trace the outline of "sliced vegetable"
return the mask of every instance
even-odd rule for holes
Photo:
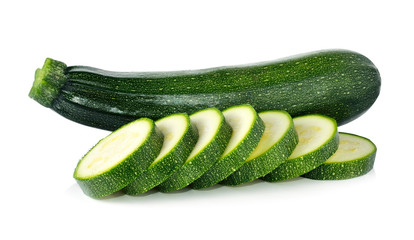
[[[225,119],[232,129],[232,135],[220,159],[213,164],[210,169],[199,178],[193,182],[190,186],[195,189],[199,189],[209,187],[221,181],[239,168],[251,154],[258,144],[263,133],[265,127],[263,122],[257,114],[253,107],[249,105],[237,105],[229,108],[223,111]]]
[[[155,122],[156,125],[160,130],[164,136],[164,141],[160,153],[147,169],[133,181],[124,188],[124,192],[129,195],[137,195],[145,192],[155,187],[172,175],[185,161],[195,145],[197,141],[198,135],[197,131],[191,124],[188,115],[184,113],[180,113],[176,114],[173,114],[163,118]]]
[[[222,113],[216,108],[209,108],[190,115],[191,124],[197,128],[199,136],[198,140],[194,148],[184,164],[166,180],[157,187],[158,190],[162,192],[169,192],[183,188],[187,186],[203,174],[217,161],[224,151],[228,143],[232,133],[231,127],[226,122]]]
[[[237,170],[220,183],[224,185],[238,185],[252,181],[269,173],[285,161],[291,154],[298,142],[298,137],[291,117],[286,111],[266,111],[259,113],[259,116],[263,121],[265,125],[265,130],[263,136],[262,136],[258,145],[251,155],[247,158],[245,163]]]
[[[315,169],[303,175],[303,177],[320,180],[339,180],[352,178],[364,175],[373,169],[377,149],[374,143],[368,139],[357,135],[346,133],[339,133],[339,148],[327,161]]]
[[[338,147],[339,142],[337,130],[337,125],[334,119],[320,115],[313,114],[311,115],[301,116],[293,119],[294,125],[299,137],[299,141],[298,144],[288,159],[273,171],[262,178],[263,180],[272,182],[284,180],[300,176],[314,169],[323,163],[331,156],[334,154]]]
[[[122,127],[109,135],[97,143],[79,162],[74,173],[74,177],[85,194],[94,198],[99,198],[110,194],[120,190],[130,183],[146,169],[154,160],[159,153],[163,143],[163,137],[151,119],[141,118]]]
[[[84,66],[67,67],[64,63],[47,58],[42,69],[36,71],[34,83],[29,96],[45,106],[50,108],[65,117],[79,123],[103,129],[113,130],[140,117],[147,117],[155,120],[173,113],[184,112],[190,114],[205,108],[216,107],[222,110],[235,105],[250,103],[258,112],[277,109],[288,111],[293,117],[313,113],[318,113],[335,118],[339,126],[360,116],[373,104],[379,95],[381,82],[378,70],[369,59],[358,53],[345,50],[324,50],[295,56],[278,60],[237,66],[222,67],[199,70],[164,72],[112,72]]]

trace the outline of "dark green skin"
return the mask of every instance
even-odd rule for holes
[[[84,179],[76,177],[76,171],[75,169],[74,177],[85,194],[93,198],[100,198],[109,195],[122,189],[136,178],[149,166],[159,153],[163,143],[163,136],[159,130],[154,126],[148,138],[139,148],[120,163],[113,168],[95,177]]]
[[[303,177],[318,180],[341,180],[353,178],[367,174],[368,172],[372,170],[374,165],[376,153],[376,147],[373,152],[364,157],[344,162],[336,162],[324,163],[315,169],[301,176]],[[374,145],[370,140],[365,138],[365,139],[369,141]]]
[[[268,151],[254,159],[244,164],[237,170],[225,179],[219,183],[225,185],[233,186],[243,184],[254,180],[264,176],[274,170],[288,158],[291,154],[295,148],[298,142],[298,136],[292,122],[291,127],[279,142],[272,147]]]
[[[242,141],[241,141],[237,147],[226,155],[221,157],[199,178],[190,184],[190,187],[194,189],[200,189],[210,187],[218,183],[227,177],[238,169],[244,164],[246,159],[247,159],[257,146],[264,132],[265,126],[263,122],[256,113],[256,118],[253,124],[253,126]]]
[[[369,59],[358,53],[345,50],[325,50],[262,63],[188,71],[127,73],[111,72],[89,67],[79,66],[68,67],[65,71],[66,81],[51,104],[42,104],[51,108],[63,116],[80,123],[90,126],[112,130],[134,119],[141,117],[157,119],[176,112],[184,112],[191,114],[199,110],[212,107],[222,110],[234,105],[251,104],[258,112],[268,110],[285,110],[293,117],[306,114],[317,113],[334,118],[340,126],[353,120],[365,112],[375,101],[379,94],[381,82],[378,70]],[[32,97],[40,102],[41,97]]]
[[[170,151],[163,159],[161,159],[156,163],[147,168],[147,169],[122,190],[129,195],[136,195],[141,194],[148,191],[152,189],[161,183],[174,173],[184,163],[191,152],[197,141],[198,137],[198,131],[190,125],[190,120],[188,119],[188,128],[186,132],[182,138],[177,144],[175,148]],[[185,114],[187,118],[187,114]]]
[[[206,172],[220,157],[224,151],[227,145],[232,134],[232,130],[230,126],[226,122],[223,116],[223,120],[219,128],[218,133],[213,139],[201,152],[196,155],[182,166],[176,171],[167,179],[159,185],[157,186],[157,190],[164,192],[169,192],[181,189],[187,186]]]

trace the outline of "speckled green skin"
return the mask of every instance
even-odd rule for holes
[[[230,138],[232,133],[232,129],[226,122],[221,112],[216,108],[216,113],[220,115],[222,120],[214,137],[203,149],[190,159],[186,162],[166,180],[156,187],[160,192],[169,192],[181,189],[187,186],[206,172],[220,157],[224,151]]]
[[[261,179],[270,182],[275,182],[289,179],[297,177],[302,175],[316,168],[322,164],[331,156],[335,153],[338,148],[339,142],[339,136],[336,130],[329,139],[322,145],[318,148],[313,150],[313,151],[293,159],[288,159],[273,171],[263,177]],[[301,117],[306,117],[305,115]],[[332,119],[333,123],[335,121]]]
[[[315,169],[301,176],[302,177],[319,180],[341,180],[353,178],[364,175],[373,169],[377,148],[376,150],[375,144],[368,139],[363,137],[352,134],[346,133],[339,133],[339,137],[340,135],[345,134],[351,135],[362,138],[370,142],[374,147],[374,151],[369,153],[365,156],[357,159],[353,159],[345,162],[326,162],[321,165]]]
[[[278,60],[252,64],[196,70],[167,72],[145,72],[127,73],[111,72],[85,66],[74,66],[65,68],[65,77],[60,80],[64,82],[62,87],[46,85],[45,90],[38,90],[39,86],[34,84],[32,97],[67,118],[89,126],[111,130],[140,117],[147,117],[157,119],[176,112],[185,112],[190,114],[205,108],[216,107],[222,110],[234,105],[250,104],[259,112],[267,110],[285,110],[293,117],[313,113],[317,113],[329,116],[335,119],[340,126],[362,115],[375,101],[380,91],[380,76],[378,70],[369,59],[358,53],[345,50],[324,50],[290,57]],[[52,100],[43,98],[43,92],[56,92],[56,90],[45,91],[53,87],[58,88],[58,93]],[[51,69],[44,72],[54,72]]]
[[[183,113],[175,114],[166,117],[170,117],[176,115],[185,115],[187,119],[187,129],[184,135],[179,142],[177,142],[174,148],[161,159],[155,163],[150,165],[147,169],[122,190],[129,195],[137,195],[145,192],[152,189],[161,183],[174,173],[184,163],[191,152],[197,141],[198,137],[198,133],[196,129],[190,124],[190,120],[187,114]]]
[[[259,156],[242,165],[241,167],[225,179],[219,183],[221,184],[226,185],[238,185],[243,184],[264,176],[274,170],[288,158],[293,151],[296,146],[298,142],[298,136],[293,124],[292,120],[289,115],[292,124],[287,128],[285,133],[279,141],[274,144],[271,148]]]
[[[265,127],[263,122],[257,114],[255,110],[252,107],[251,110],[255,117],[249,131],[245,136],[243,140],[230,152],[223,156],[218,160],[199,178],[189,185],[194,189],[200,189],[209,187],[214,185],[218,183],[227,177],[243,165],[245,161],[250,155],[259,143],[260,139],[263,134]],[[222,112],[227,111],[231,109],[233,110],[240,106],[245,106],[243,105],[239,105],[228,108]]]
[[[163,143],[163,136],[161,133],[150,119],[145,119],[145,121],[151,121],[152,129],[146,140],[133,152],[121,162],[108,171],[91,178],[81,178],[77,176],[77,166],[73,176],[85,194],[94,198],[100,198],[111,194],[120,190],[133,181],[138,176],[152,163],[159,153]],[[133,122],[122,127],[127,127],[135,122]],[[142,119],[136,120],[141,122]]]

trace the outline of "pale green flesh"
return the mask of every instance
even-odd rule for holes
[[[375,146],[369,141],[363,138],[356,136],[347,134],[339,133],[339,145],[338,150],[324,163],[335,163],[351,161],[357,159],[365,157],[375,151]]]
[[[226,148],[223,154],[222,153],[222,158],[228,154],[237,147],[240,143],[246,136],[248,134],[254,123],[256,114],[251,107],[245,106],[240,106],[236,107],[232,107],[222,112],[225,118],[227,123],[231,126],[232,130],[233,130],[232,135]]]
[[[88,154],[84,156],[76,170],[76,177],[81,178],[91,178],[109,170],[120,163],[138,148],[147,138],[152,128],[151,122],[144,120],[139,120],[125,127],[123,127],[109,135],[98,143]]]
[[[201,111],[190,116],[191,124],[195,126],[198,130],[199,138],[195,146],[189,156],[187,162],[189,161],[204,149],[212,140],[217,134],[222,120],[221,116],[216,112],[218,111],[213,109],[209,109],[204,111]]]
[[[311,152],[328,142],[336,132],[336,127],[335,123],[328,119],[324,117],[316,115],[311,115],[313,116],[299,117],[293,119],[296,130],[298,134],[299,140],[298,144],[292,153],[287,160],[295,159]]]
[[[264,112],[259,114],[259,116],[263,121],[265,125],[265,130],[262,136],[258,145],[246,161],[247,163],[251,160],[256,158],[270,149],[275,143],[279,142],[289,128],[290,124],[290,117],[284,113],[278,112],[270,111],[268,112]]]
[[[164,140],[162,148],[159,154],[152,164],[153,165],[162,159],[172,150],[183,137],[188,127],[188,123],[187,118],[183,115],[179,114],[175,114],[168,117],[166,117],[155,122],[155,124],[162,133],[164,137]]]

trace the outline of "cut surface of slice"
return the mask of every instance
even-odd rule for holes
[[[245,163],[237,170],[220,183],[224,185],[238,185],[252,181],[267,174],[273,170],[286,160],[291,154],[298,142],[298,137],[291,117],[286,111],[267,111],[259,113],[259,116],[263,121],[265,125],[265,130],[263,135],[261,138],[259,143],[251,155],[247,158]]]
[[[303,177],[320,180],[339,180],[352,178],[364,175],[369,172],[373,168],[377,149],[374,143],[368,139],[360,136],[348,133],[339,133],[339,148],[327,161],[315,169],[303,175]]]
[[[263,122],[251,105],[238,105],[228,108],[222,112],[226,121],[232,127],[232,135],[221,157],[199,178],[194,181],[190,186],[194,189],[199,189],[209,187],[219,182],[241,167],[245,161],[247,159],[257,146],[264,131],[265,127]]]
[[[263,180],[272,182],[284,180],[300,176],[316,168],[328,159],[337,150],[339,141],[336,121],[333,119],[322,115],[312,114],[293,118],[293,121],[299,138],[299,142],[292,153],[287,160],[274,170],[262,178]]]
[[[197,130],[191,125],[188,115],[184,113],[179,113],[177,114],[173,114],[156,121],[155,124],[160,130],[164,137],[163,145],[159,154],[151,164],[144,172],[128,185],[124,188],[124,192],[129,195],[137,195],[145,192],[155,187],[161,183],[174,173],[185,161],[189,155],[196,143],[198,138]]]
[[[146,118],[142,118],[125,125],[97,143],[79,162],[74,173],[74,177],[85,194],[95,198],[99,198],[113,193],[120,190],[131,182],[147,168],[154,160],[159,153],[163,142],[163,136],[157,128],[152,120]]]
[[[204,173],[217,161],[223,152],[231,136],[232,131],[230,126],[226,122],[222,113],[216,108],[209,108],[196,112],[190,116],[191,124],[195,126],[198,131],[199,138],[194,148],[187,159],[185,163],[166,180],[159,185],[157,189],[162,192],[169,192],[183,188],[187,186]]]

